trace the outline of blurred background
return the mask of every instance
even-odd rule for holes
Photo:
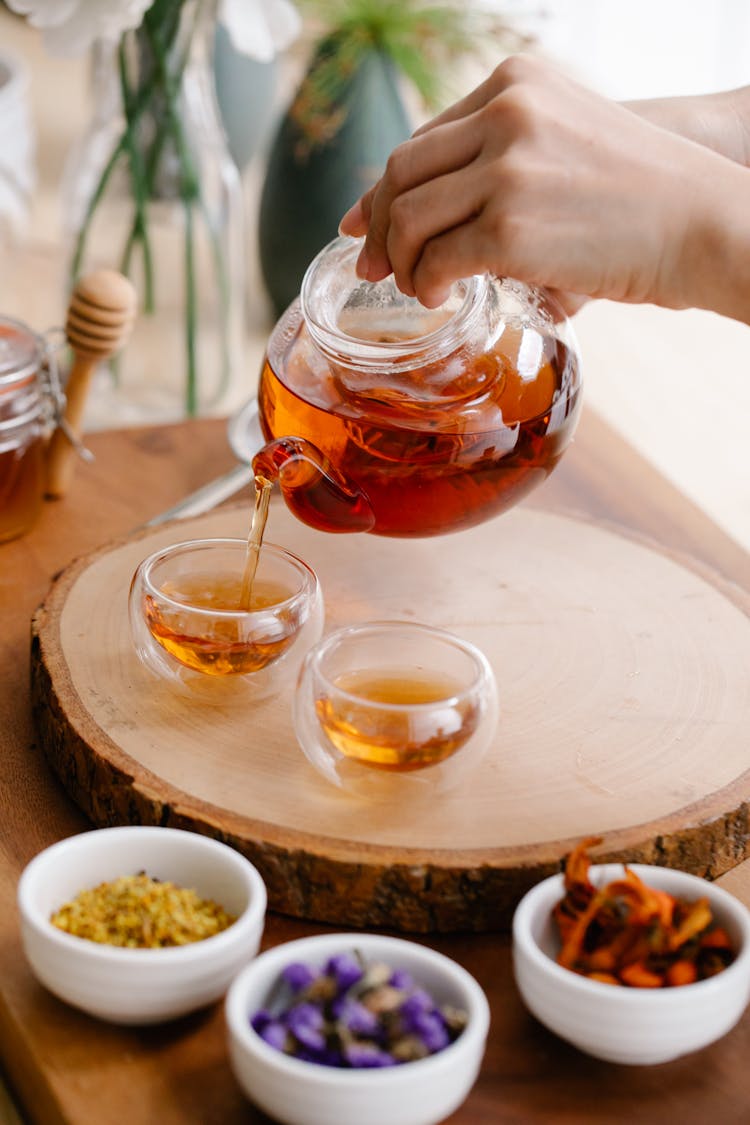
[[[383,74],[368,76],[355,143],[340,124],[331,133],[356,175],[311,170],[321,151],[312,144],[299,172],[294,162],[300,157],[299,118],[288,110],[335,24],[348,9],[345,0],[300,3],[301,29],[290,44],[266,61],[236,52],[224,27],[218,29],[208,66],[215,82],[241,200],[240,244],[242,335],[240,363],[233,377],[210,400],[187,412],[227,414],[252,395],[267,335],[287,297],[273,286],[296,281],[294,251],[306,261],[327,238],[321,198],[338,214],[362,189],[362,167],[373,179],[384,150],[431,113],[408,66],[385,91]],[[574,320],[583,356],[587,402],[731,535],[750,549],[750,457],[745,418],[750,417],[750,375],[746,369],[750,328],[703,311],[673,312],[598,302],[585,308]],[[750,6],[743,0],[533,0],[478,0],[455,7],[494,21],[494,31],[467,51],[438,43],[435,53],[422,52],[435,105],[446,104],[472,87],[506,54],[520,47],[548,55],[582,81],[608,95],[621,98],[706,92],[750,83]],[[105,105],[94,51],[63,58],[50,52],[41,32],[0,3],[0,309],[41,331],[63,322],[71,251],[71,187],[86,177],[85,145],[97,118],[114,119]],[[97,428],[180,417],[184,401],[166,407],[127,403],[106,384],[90,403],[86,426]],[[293,187],[314,215],[297,227],[282,215]],[[338,121],[335,98],[313,122],[319,131]],[[376,157],[353,149],[366,133]],[[374,101],[378,109],[374,126],[365,109]],[[176,366],[164,358],[167,378]],[[331,141],[320,133],[315,144]]]
[[[750,61],[750,6],[742,0],[714,0],[711,4],[695,0],[549,0],[534,5],[533,0],[511,0],[502,6],[489,0],[492,7],[501,7],[536,37],[539,49],[563,62],[580,80],[611,97],[621,99],[702,93],[747,84]]]

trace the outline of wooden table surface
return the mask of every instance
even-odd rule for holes
[[[232,464],[222,422],[205,420],[176,426],[103,433],[90,437],[97,459],[93,466],[80,466],[68,499],[47,504],[37,528],[23,539],[0,546],[0,729],[3,733],[0,780],[0,1052],[5,1076],[29,1120],[48,1125],[154,1125],[229,1125],[266,1120],[244,1100],[228,1066],[222,1005],[165,1027],[140,1030],[113,1028],[75,1012],[46,993],[31,976],[21,951],[15,902],[16,883],[23,866],[42,848],[87,826],[52,776],[34,740],[29,705],[28,672],[29,620],[54,574],[74,558],[124,534]],[[483,935],[430,940],[473,972],[489,995],[493,1022],[481,1076],[467,1102],[450,1120],[458,1125],[488,1125],[500,1122],[625,1122],[738,1123],[750,1120],[750,1012],[721,1043],[694,1056],[655,1068],[624,1068],[591,1060],[546,1032],[522,1007],[513,983],[507,935]],[[529,502],[571,510],[638,532],[676,552],[686,554],[750,591],[750,558],[591,413],[584,415],[575,444],[553,477]],[[269,915],[264,942],[269,946],[320,928]],[[721,882],[750,904],[748,861],[735,867]],[[746,842],[737,840],[737,861]]]

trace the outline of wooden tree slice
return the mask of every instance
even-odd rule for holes
[[[226,509],[149,531],[75,563],[59,577],[35,619],[32,659],[34,710],[42,747],[67,791],[97,825],[142,822],[190,828],[223,839],[249,856],[266,879],[271,907],[297,916],[348,925],[380,925],[414,931],[481,930],[507,925],[517,899],[533,882],[557,869],[564,855],[582,835],[605,835],[602,856],[666,863],[714,877],[748,855],[750,620],[747,595],[659,550],[573,516],[520,508],[478,528],[449,537],[412,541],[319,534],[293,520],[279,501],[273,503],[266,537],[305,557],[320,577],[326,601],[326,628],[369,619],[403,618],[439,625],[478,643],[495,667],[503,711],[492,750],[459,791],[434,799],[375,804],[342,793],[316,774],[297,747],[291,719],[292,682],[275,698],[253,706],[207,705],[172,690],[141,667],[129,637],[127,591],[138,562],[158,547],[186,539],[247,533],[248,510]]]

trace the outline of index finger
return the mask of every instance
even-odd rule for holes
[[[454,103],[415,130],[413,137],[421,136],[438,126],[470,116],[482,108],[507,86],[508,81],[504,76],[503,64],[499,65],[482,83],[465,96]]]
[[[436,127],[470,115],[486,103],[489,95],[486,89],[489,79],[468,95],[415,130],[410,139],[415,140]],[[384,177],[382,177],[357,200],[342,217],[339,224],[339,234],[359,237],[367,234],[372,213],[373,201],[381,187]]]
[[[461,121],[454,121],[409,140],[396,148],[389,159],[385,174],[376,186],[362,199],[357,230],[361,233],[366,224],[366,242],[357,265],[358,275],[372,282],[384,279],[391,271],[392,265],[387,248],[392,221],[392,209],[400,197],[406,197],[409,192],[466,166],[474,160],[482,148],[483,138],[481,130],[465,127]],[[351,227],[347,226],[344,231],[350,232]]]

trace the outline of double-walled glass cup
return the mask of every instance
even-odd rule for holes
[[[493,741],[499,714],[495,677],[485,655],[471,643],[442,630],[410,622],[389,621],[350,626],[331,633],[308,652],[301,669],[294,705],[295,730],[302,750],[313,766],[333,784],[362,797],[385,799],[449,790],[460,784],[481,759]]]
[[[129,609],[131,632],[139,658],[156,675],[184,689],[218,700],[235,695],[260,699],[276,693],[285,682],[294,683],[304,652],[320,638],[323,622],[323,598],[315,572],[292,552],[267,542],[262,545],[251,589],[242,591],[248,545],[242,539],[208,539],[183,542],[156,551],[138,566],[130,586]]]

